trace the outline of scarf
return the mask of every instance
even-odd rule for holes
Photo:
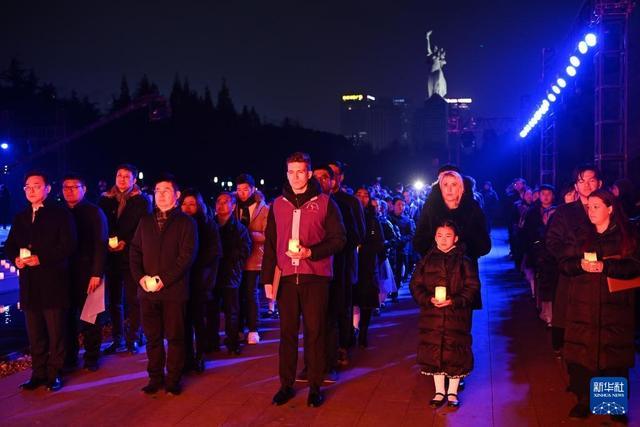
[[[118,202],[117,214],[117,218],[119,218],[124,210],[126,206],[127,201],[131,198],[142,193],[139,187],[135,183],[132,188],[128,191],[124,192],[120,192],[115,185],[107,192],[103,194],[106,197],[115,198]]]
[[[252,204],[256,203],[255,195],[253,195],[243,202],[238,199],[237,204],[240,214],[239,218],[241,223],[247,227],[248,227],[251,219],[250,216],[250,212],[249,208]]]

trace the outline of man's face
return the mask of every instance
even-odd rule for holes
[[[38,204],[43,202],[47,197],[51,189],[50,185],[46,185],[44,179],[40,176],[31,176],[26,180],[24,189],[27,200],[32,204]]]
[[[579,176],[575,184],[575,188],[580,197],[586,199],[594,191],[598,189],[602,186],[602,182],[598,180],[594,171],[590,170],[586,170]]]
[[[237,184],[236,189],[236,194],[239,200],[243,202],[248,201],[249,197],[253,195],[255,188],[250,186],[248,183],[244,183],[240,184]]]
[[[157,207],[162,211],[166,211],[176,206],[176,203],[179,197],[179,192],[176,192],[171,182],[161,181],[156,184],[154,192],[155,196],[155,202]]]
[[[63,197],[69,206],[73,206],[82,201],[86,193],[86,188],[80,180],[70,179],[62,182]]]
[[[338,166],[333,164],[328,165],[332,170],[334,174],[334,184],[333,191],[335,191],[339,190],[342,183],[344,179],[344,176],[342,172]]]
[[[303,162],[292,162],[287,164],[287,178],[289,183],[294,191],[304,191],[312,174],[312,172],[308,170],[307,163]]]
[[[319,183],[321,187],[324,194],[330,194],[332,190],[334,185],[334,181],[326,170],[322,169],[318,169],[313,172],[314,176]]]
[[[547,208],[552,205],[554,197],[554,193],[550,190],[544,189],[539,192],[539,198],[541,205],[545,208]]]
[[[226,217],[230,216],[234,208],[234,205],[230,196],[226,194],[220,194],[216,200],[215,210],[217,215],[221,217]]]
[[[116,176],[116,185],[117,189],[121,192],[125,192],[131,189],[136,182],[136,178],[134,177],[132,172],[126,169],[118,169]]]
[[[182,212],[188,215],[193,216],[197,213],[198,207],[197,200],[192,196],[186,196],[181,204],[181,208]]]
[[[394,213],[396,216],[399,216],[403,214],[405,208],[405,204],[404,201],[400,200],[398,200],[394,203],[393,207]]]
[[[410,204],[411,202],[411,193],[408,191],[404,191],[403,193],[403,197],[405,201],[406,204]]]

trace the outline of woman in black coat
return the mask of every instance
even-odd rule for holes
[[[589,381],[594,376],[617,376],[628,377],[628,369],[634,365],[634,292],[630,290],[613,293],[609,291],[607,278],[630,279],[640,277],[640,260],[638,256],[637,243],[621,208],[613,195],[606,190],[596,190],[588,197],[588,218],[594,226],[591,233],[583,247],[573,247],[562,259],[559,266],[560,270],[569,277],[569,296],[567,309],[564,354],[570,376],[570,390],[578,397],[578,404],[570,411],[570,416],[581,418],[588,417]],[[583,260],[584,252],[596,253],[597,262]]]
[[[434,233],[437,244],[417,265],[410,283],[410,289],[414,298],[420,307],[419,328],[419,343],[416,361],[423,367],[421,372],[434,377],[436,394],[429,404],[434,407],[440,407],[447,399],[449,406],[458,407],[460,403],[457,394],[460,379],[469,374],[473,367],[473,361],[471,329],[471,308],[479,289],[478,273],[474,262],[464,255],[464,247],[455,245],[459,240],[455,224],[449,221],[443,221],[436,229]],[[439,285],[446,287],[446,299],[442,301],[435,299],[436,289]],[[445,396],[445,375],[449,380],[449,388]]]
[[[196,221],[199,245],[195,260],[190,273],[190,294],[189,303],[187,307],[185,324],[186,328],[185,342],[186,348],[185,370],[195,369],[198,373],[204,371],[204,353],[212,351],[212,343],[207,339],[206,328],[206,307],[208,302],[212,300],[212,294],[215,284],[220,259],[222,255],[222,246],[217,224],[209,213],[200,193],[192,189],[188,189],[182,192],[179,204],[183,212],[191,216]],[[193,337],[195,331],[196,349],[194,355],[194,346]]]
[[[355,288],[354,303],[359,309],[360,318],[357,326],[359,330],[358,339],[358,344],[362,347],[366,348],[368,344],[368,330],[373,310],[379,307],[379,264],[378,259],[384,255],[384,241],[383,232],[374,207],[370,204],[370,196],[367,188],[359,188],[355,195],[360,202],[364,210],[366,227],[365,239],[358,252],[358,280]],[[354,309],[354,319],[357,313]]]

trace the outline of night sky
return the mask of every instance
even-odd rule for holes
[[[583,0],[485,1],[307,1],[136,1],[27,1],[5,0],[0,18],[0,67],[5,69],[11,57],[17,57],[44,80],[54,83],[65,96],[73,88],[106,110],[112,94],[117,94],[121,76],[126,73],[132,91],[144,72],[160,86],[161,91],[168,96],[175,73],[188,78],[192,87],[200,91],[208,84],[216,94],[223,76],[227,79],[236,107],[253,104],[261,115],[275,122],[287,116],[297,119],[305,126],[330,131],[338,131],[338,100],[341,93],[364,92],[379,96],[406,97],[415,103],[422,102],[426,91],[425,30],[434,29],[433,42],[447,50],[447,64],[445,68],[450,97],[472,97],[477,114],[485,117],[518,116],[520,96],[536,92],[540,71],[540,52],[543,47],[564,48],[569,41],[567,37]]]

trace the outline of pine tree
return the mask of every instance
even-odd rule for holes
[[[219,92],[218,91],[217,105],[216,107],[222,121],[229,123],[233,121],[237,118],[237,114],[231,98],[229,90],[226,83],[226,79],[223,78],[221,88]]]
[[[135,93],[135,98],[139,98],[148,95],[152,93],[152,86],[149,81],[148,76],[144,74],[137,86]]]
[[[128,106],[131,102],[131,97],[129,88],[127,80],[125,75],[123,75],[121,80],[120,91],[118,98],[113,98],[113,102],[111,110],[112,112],[117,111]]]

